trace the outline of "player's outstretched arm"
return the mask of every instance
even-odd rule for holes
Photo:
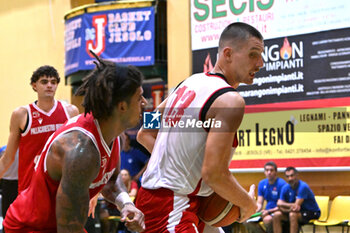
[[[56,197],[56,208],[57,230],[59,233],[64,232],[84,232],[84,226],[87,219],[89,204],[89,187],[91,183],[97,175],[99,170],[100,164],[99,154],[95,146],[90,138],[84,134],[78,131],[74,131],[60,137],[51,147],[48,158],[48,171],[50,176],[54,179],[58,180],[61,178]]]

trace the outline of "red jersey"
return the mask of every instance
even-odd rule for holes
[[[39,156],[43,148],[44,144],[52,133],[62,126],[63,124],[69,117],[68,113],[63,104],[59,101],[55,101],[53,108],[49,112],[45,112],[38,107],[35,103],[30,104],[26,106],[28,114],[26,129],[21,135],[19,147],[18,181],[18,191],[19,193],[29,186],[34,171],[35,161]]]
[[[90,113],[85,116],[81,114],[69,120],[49,138],[40,156],[39,162],[35,167],[35,171],[29,187],[20,194],[7,211],[6,217],[3,223],[7,231],[12,232],[24,233],[29,232],[56,232],[56,214],[55,216],[56,194],[60,182],[52,179],[49,175],[46,166],[46,162],[47,152],[55,140],[63,134],[77,130],[82,132],[90,138],[98,150],[100,157],[100,169],[98,174],[94,181],[90,184],[89,191],[90,198],[93,198],[103,188],[114,172],[119,160],[120,152],[120,143],[119,138],[115,139],[111,150],[103,139],[97,120],[96,121]]]

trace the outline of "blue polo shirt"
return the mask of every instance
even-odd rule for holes
[[[299,181],[297,186],[294,190],[288,183],[282,188],[280,199],[284,201],[289,203],[293,203],[298,199],[304,199],[304,200],[301,206],[301,211],[320,211],[319,207],[315,199],[315,196],[312,191],[306,183],[300,180]]]
[[[279,198],[282,187],[287,183],[282,179],[278,177],[274,183],[273,184],[269,184],[268,179],[264,179],[259,182],[258,187],[258,196],[262,196],[267,202],[265,209],[268,210],[276,207],[277,206],[277,202]]]
[[[128,151],[122,151],[121,154],[121,169],[127,169],[132,177],[133,176],[134,176],[142,169],[149,159],[149,158],[146,154],[135,148],[132,148]]]

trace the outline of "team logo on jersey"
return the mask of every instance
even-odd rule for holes
[[[43,120],[44,119],[40,118],[38,120],[39,124],[41,124]]]
[[[155,112],[144,112],[143,117],[143,127],[146,129],[160,129],[161,125],[161,114],[158,110]]]
[[[40,113],[36,111],[35,111],[32,113],[33,117],[33,118],[37,118],[40,117]]]

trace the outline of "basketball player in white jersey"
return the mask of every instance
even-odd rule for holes
[[[194,74],[181,83],[158,108],[162,115],[162,126],[159,131],[149,131],[145,129],[141,129],[138,134],[138,141],[152,153],[147,169],[143,175],[142,186],[138,194],[137,206],[145,215],[146,233],[164,233],[171,232],[192,233],[203,232],[204,225],[199,219],[196,214],[199,205],[198,196],[209,196],[213,191],[240,208],[240,222],[244,221],[256,212],[257,206],[254,197],[254,187],[248,192],[241,186],[230,172],[228,167],[237,143],[236,133],[244,115],[245,101],[235,89],[241,83],[252,84],[256,73],[263,66],[262,53],[264,48],[263,37],[257,30],[248,24],[240,23],[232,23],[225,28],[219,40],[219,55],[218,60],[212,71],[207,73]],[[217,228],[211,228],[210,232],[218,232]]]

